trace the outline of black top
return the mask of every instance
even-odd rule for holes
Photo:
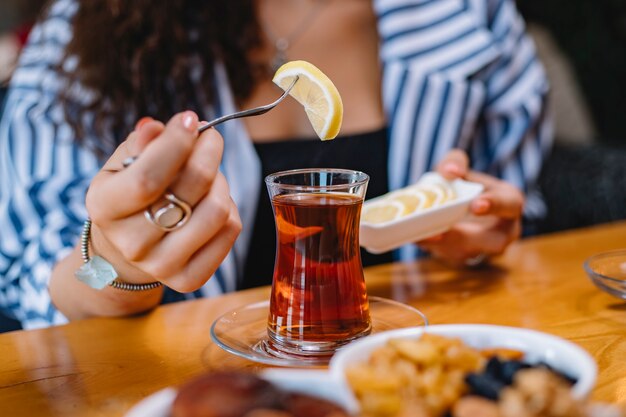
[[[242,289],[271,284],[275,259],[276,241],[275,223],[268,193],[264,181],[266,175],[285,170],[307,168],[341,168],[362,171],[370,176],[366,197],[368,199],[384,194],[388,191],[388,176],[387,172],[388,140],[386,128],[372,132],[348,136],[341,136],[334,140],[325,142],[316,139],[279,141],[275,142],[255,143],[255,148],[261,161],[263,182],[259,198],[255,221],[242,280],[238,287]],[[391,253],[374,255],[362,250],[361,253],[363,265],[368,266],[392,261]]]

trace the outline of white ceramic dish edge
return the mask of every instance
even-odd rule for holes
[[[347,385],[332,378],[330,373],[326,371],[271,368],[261,372],[260,376],[286,391],[306,394],[325,399],[342,407],[351,414],[356,414],[358,410],[358,405],[352,396]],[[175,388],[169,387],[154,393],[135,404],[124,417],[169,417],[172,405],[178,392]]]
[[[177,394],[177,389],[169,387],[154,393],[135,404],[125,415],[125,417],[169,417],[170,415],[171,408]]]

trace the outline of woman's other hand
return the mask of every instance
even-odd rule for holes
[[[223,148],[223,139],[215,129],[209,129],[198,136],[198,117],[192,112],[185,112],[172,118],[166,126],[151,119],[142,119],[133,133],[119,147],[94,179],[87,194],[86,205],[92,221],[91,243],[93,252],[112,263],[123,282],[144,283],[158,281],[179,292],[189,292],[198,289],[211,277],[231,248],[241,229],[241,222],[225,178],[219,171]],[[152,207],[157,209],[165,205],[163,194],[170,192],[193,208],[188,222],[178,229],[168,233],[145,218],[144,211]],[[122,163],[127,157],[141,155],[131,166],[122,170]]]
[[[521,219],[524,202],[524,197],[521,191],[514,186],[495,177],[469,169],[469,160],[465,152],[456,149],[449,152],[443,160],[437,165],[437,172],[449,179],[461,178],[484,185],[485,189],[470,205],[470,215],[455,225],[447,232],[418,242],[418,245],[429,252],[435,257],[455,266],[461,266],[472,265],[474,260],[502,254],[511,242],[517,239],[521,232]]]

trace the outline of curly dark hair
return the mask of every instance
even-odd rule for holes
[[[123,140],[136,117],[148,116],[167,121],[174,113],[188,108],[196,110],[202,116],[202,111],[216,96],[214,80],[214,65],[218,60],[222,62],[231,81],[234,97],[238,102],[249,96],[257,79],[264,71],[260,64],[253,62],[250,52],[263,44],[253,0],[78,0],[79,8],[73,19],[73,36],[66,49],[66,59],[77,57],[77,68],[65,73],[70,86],[77,83],[98,93],[89,106],[75,106],[69,96],[69,87],[61,98],[66,106],[66,116],[79,141],[87,129],[84,114],[91,113],[95,118],[88,123],[98,138],[96,149],[104,153]],[[59,71],[63,71],[64,64],[60,63]]]

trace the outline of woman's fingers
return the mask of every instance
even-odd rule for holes
[[[453,149],[437,164],[436,171],[441,175],[447,179],[463,178],[467,175],[469,168],[469,159],[467,155],[463,150],[457,149]]]
[[[471,203],[470,208],[471,212],[476,215],[493,215],[501,218],[514,220],[521,217],[524,205],[524,197],[521,191],[514,186],[510,184],[485,174],[473,171],[470,171],[467,176],[467,180],[480,183],[485,186],[485,191]]]
[[[223,150],[223,139],[219,133],[214,129],[209,129],[201,134],[197,141],[193,151],[180,173],[168,189],[180,199],[193,206],[201,200],[211,188],[218,174]]]
[[[98,193],[88,200],[88,210],[92,209],[108,218],[113,219],[126,217],[143,210],[152,203],[158,200],[170,185],[186,162],[194,147],[197,136],[198,119],[194,112],[185,112],[172,118],[160,135],[149,144],[139,158],[129,167],[110,176],[100,183]]]
[[[232,211],[236,209],[229,193],[229,187],[223,175],[219,174],[214,183],[209,194],[199,202],[193,210],[189,220],[182,228],[167,234],[162,239],[142,262],[155,264],[166,258],[173,268],[179,268],[186,263],[193,254],[215,236],[223,227],[227,223]],[[167,275],[173,275],[175,271],[162,269],[161,272]]]
[[[443,234],[441,240],[435,242],[429,241],[419,242],[419,246],[426,250],[436,257],[454,265],[463,265],[466,260],[481,254],[492,256],[501,255],[509,244],[520,236],[520,220],[505,220],[490,216],[478,221],[470,221],[459,223],[449,231]]]
[[[185,263],[183,268],[179,272],[164,279],[165,285],[179,292],[191,292],[201,287],[214,273],[227,255],[238,236],[241,230],[241,221],[237,210],[233,202],[232,204],[230,214],[220,230],[213,238],[206,243]]]
[[[198,118],[193,112],[187,112],[174,116],[166,126],[147,117],[139,121],[134,132],[118,148],[92,182],[87,197],[87,207],[94,224],[94,249],[102,256],[113,261],[128,281],[154,279],[161,281],[179,291],[190,291],[199,288],[214,272],[228,253],[241,230],[241,222],[225,178],[219,171],[223,150],[223,139],[213,128],[197,136]],[[149,222],[144,215],[145,209],[157,210],[167,203],[163,197],[167,191],[192,207],[190,218],[182,228],[167,233]],[[123,163],[129,156],[141,156],[129,167],[123,169]]]
[[[476,215],[493,215],[507,219],[516,219],[520,217],[523,209],[524,201],[524,196],[516,187],[499,179],[484,173],[473,171],[469,169],[469,159],[466,153],[459,149],[453,149],[438,163],[436,171],[447,179],[464,178],[470,181],[480,183],[485,186],[485,191],[478,198],[474,200],[470,206],[471,212]]]
[[[457,224],[446,233],[425,240],[418,243],[423,248],[435,256],[453,265],[464,265],[465,261],[479,255],[500,255],[510,243],[519,237],[521,229],[521,218],[524,202],[523,194],[512,185],[489,175],[473,171],[467,171],[465,178],[469,181],[480,183],[485,187],[483,193],[470,203],[470,213],[476,216]],[[441,171],[449,164],[457,166],[462,165],[465,155],[452,151],[440,166]]]
[[[219,168],[223,147],[223,140],[217,131],[211,129],[202,134],[198,139],[192,153],[184,167],[167,190],[192,207],[192,214],[197,214],[197,209],[193,207],[206,196],[211,190],[216,177],[219,173]],[[143,211],[127,218],[116,220],[114,228],[110,229],[111,238],[120,244],[128,255],[130,260],[137,261],[143,259],[149,249],[156,245],[165,235],[164,231],[148,222]],[[127,230],[139,230],[143,229],[140,237],[136,236],[130,242],[127,236]],[[227,185],[218,188],[217,192],[221,192],[221,189],[226,188],[227,192],[220,196],[227,203],[230,198]],[[151,210],[157,210],[168,202],[164,199],[153,204]],[[185,230],[193,228],[186,224]],[[174,232],[181,233],[184,229],[180,229]],[[227,183],[224,178],[223,185]],[[205,229],[197,229],[197,232]],[[214,216],[219,214],[213,212]]]
[[[471,203],[470,208],[471,212],[476,215],[494,215],[502,218],[511,220],[520,218],[523,210],[524,202],[523,196],[518,192],[509,192],[505,190],[497,190],[501,192],[487,192],[482,195]]]
[[[123,161],[128,158],[139,155],[145,149],[148,144],[162,133],[165,127],[164,124],[149,117],[145,117],[138,122],[134,131],[128,137],[125,141],[120,144],[113,154],[103,166],[103,175],[108,177],[108,174],[117,172],[123,169]]]
[[[216,188],[215,192],[211,191],[215,178],[219,175],[219,169],[223,148],[223,140],[217,131],[210,129],[202,134],[197,140],[192,153],[179,174],[168,189],[178,198],[186,202],[192,206],[192,214],[196,214],[197,210],[194,206],[211,192],[213,201],[224,201],[226,205],[230,200],[227,183],[223,177],[220,186]],[[115,243],[119,250],[128,255],[129,261],[140,261],[166,234],[163,230],[151,224],[145,217],[143,210],[131,216],[107,222],[102,222],[102,227],[106,229],[110,240]],[[152,210],[156,210],[161,206],[166,206],[167,200],[157,201],[151,205]],[[216,212],[209,214],[207,218],[218,216],[226,210],[219,211],[217,202],[214,202]],[[185,229],[190,230],[199,225],[191,226],[187,225],[184,229],[175,231],[176,234],[183,233]],[[207,229],[202,227],[193,233],[199,234]],[[143,130],[149,128],[148,123],[139,129]],[[130,236],[128,230],[139,231]],[[219,198],[213,197],[219,194]]]
[[[143,152],[149,143],[158,137],[165,130],[165,126],[162,122],[154,120],[150,118],[144,118],[143,122],[139,123],[135,131],[137,132],[137,140],[133,143],[129,145],[128,150],[129,155],[122,160],[122,162],[129,157],[135,157]]]
[[[172,285],[174,285],[182,291],[192,291],[200,287],[213,275],[227,255],[239,235],[241,231],[241,222],[238,214],[232,216],[228,223],[218,235],[193,256],[187,264],[180,285],[172,279]],[[185,288],[183,283],[192,284],[191,288]]]

